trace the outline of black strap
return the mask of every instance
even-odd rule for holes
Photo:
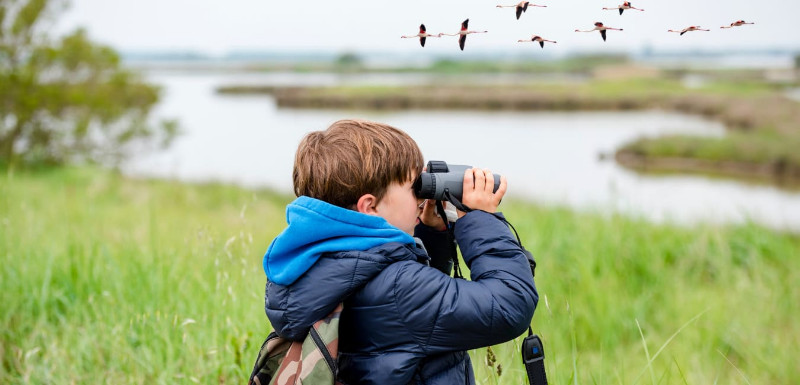
[[[547,385],[546,373],[544,363],[544,353],[543,344],[538,335],[533,334],[532,328],[529,325],[528,332],[528,336],[523,340],[522,347],[522,357],[530,385]],[[499,215],[493,215],[497,218],[509,226],[513,231],[517,239],[518,244],[528,260],[531,270],[532,275],[535,276],[536,263],[531,253],[523,246],[520,238],[516,230],[512,224]]]
[[[502,217],[496,214],[492,214],[497,218],[503,222],[510,227],[513,231],[516,237],[518,244],[522,250],[526,257],[529,263],[531,270],[532,274],[535,278],[535,272],[536,264],[535,260],[530,252],[523,246],[520,238],[515,228],[512,224]]]
[[[316,329],[312,327],[309,332],[310,335],[317,348],[322,354],[325,361],[334,378],[336,378],[338,374],[338,366],[336,361],[333,357],[329,349]]]
[[[522,347],[522,357],[530,385],[547,385],[547,381],[544,360],[544,351],[542,342],[538,335],[533,334],[531,326],[528,327],[528,336],[523,340]],[[493,215],[510,227],[513,231],[519,246],[528,260],[532,275],[535,276],[536,262],[532,255],[522,244],[521,240],[517,231],[512,224],[500,215]],[[443,197],[458,209],[464,212],[470,212],[472,209],[464,205],[458,198],[451,194],[448,189],[445,189]],[[436,204],[438,213],[443,219],[447,227],[450,240],[454,241],[454,230],[452,226],[446,218],[445,212],[441,201],[437,201]],[[457,254],[454,253],[453,258],[455,271],[454,276],[458,278],[462,278],[458,263]]]
[[[455,244],[454,228],[447,218],[442,201],[436,201],[436,206],[437,212],[442,219],[445,224],[447,231],[448,242],[451,247],[449,248],[450,252],[450,258],[453,263],[453,274],[454,278],[464,279],[461,271]]]
[[[450,193],[449,189],[445,189],[443,193],[443,197],[452,204],[459,210],[466,213],[467,212],[473,211],[474,210],[465,205],[454,195]]]
[[[523,340],[522,347],[522,357],[530,385],[546,385],[547,381],[544,363],[544,352],[543,345],[539,336],[532,333],[532,330],[529,326],[529,335]]]

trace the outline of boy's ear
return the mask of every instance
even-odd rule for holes
[[[356,211],[366,214],[371,215],[377,215],[378,213],[376,209],[377,203],[377,199],[374,195],[370,194],[363,194],[358,200],[356,204]]]

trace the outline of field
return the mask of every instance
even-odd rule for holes
[[[202,185],[131,179],[93,168],[3,172],[0,188],[0,383],[129,383],[133,384],[214,383],[245,383],[258,347],[270,329],[263,311],[264,276],[260,260],[269,242],[284,226],[284,207],[292,198],[263,190],[257,191],[217,184]],[[501,207],[539,263],[536,278],[541,298],[532,326],[544,338],[547,370],[551,383],[690,384],[754,384],[797,383],[800,379],[796,348],[800,345],[800,288],[800,237],[749,225],[731,227],[655,225],[638,219],[542,207],[523,202],[504,202]],[[487,349],[473,350],[473,365],[481,384],[521,384],[525,378],[516,341],[492,347],[497,362],[487,366]]]

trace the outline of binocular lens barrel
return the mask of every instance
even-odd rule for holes
[[[417,197],[421,199],[446,200],[445,191],[459,200],[462,200],[464,171],[472,167],[467,165],[449,165],[442,161],[429,161],[427,168],[428,172],[421,173],[414,186],[414,190]],[[500,175],[494,174],[494,186],[493,191],[496,192],[500,184]]]

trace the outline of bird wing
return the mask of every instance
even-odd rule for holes
[[[462,22],[462,26],[461,30],[466,30],[468,29],[468,25],[469,19],[467,19]]]
[[[420,33],[424,33],[426,32],[426,28],[424,24],[421,24],[420,27]]]
[[[684,30],[680,32],[680,34],[681,36],[687,32],[687,30]]]
[[[516,19],[518,20],[520,17],[523,11],[523,8],[519,6],[517,6],[516,9]]]
[[[463,51],[465,46],[465,43],[467,35],[465,34],[461,35],[460,34],[459,41],[459,45],[461,50]]]
[[[623,8],[619,8],[619,14],[622,15],[624,11],[624,10]]]
[[[525,1],[527,2],[524,2],[522,9],[523,12],[526,12],[529,5],[529,2]]]
[[[603,41],[606,41],[606,30],[600,30],[600,33],[602,37]]]
[[[539,43],[542,48],[544,47],[544,41],[540,40]]]
[[[425,46],[426,38],[427,37],[423,36],[419,38],[420,42],[420,43],[423,48]]]

